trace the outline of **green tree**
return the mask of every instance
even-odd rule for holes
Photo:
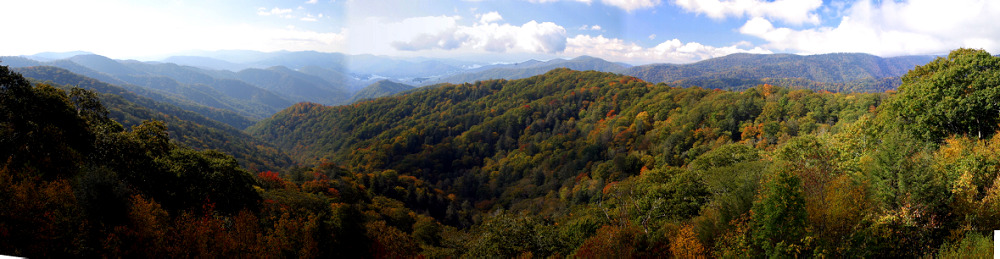
[[[791,257],[797,255],[802,248],[803,240],[806,236],[807,216],[801,183],[800,179],[796,175],[783,171],[779,171],[766,185],[760,200],[754,204],[752,211],[753,240],[755,244],[762,248],[767,256],[773,258]]]
[[[938,58],[928,64],[916,67],[902,78],[903,83],[899,88],[899,93],[886,104],[888,119],[897,117],[902,121],[898,123],[923,140],[936,142],[952,134],[967,134],[980,138],[991,135],[1000,128],[999,104],[996,99],[1000,94],[1000,59],[983,50],[963,49],[953,50],[946,58]]]

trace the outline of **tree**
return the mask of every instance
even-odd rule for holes
[[[903,83],[899,88],[899,93],[888,101],[886,107],[888,118],[898,117],[901,121],[899,125],[903,126],[916,136],[924,140],[936,142],[952,134],[967,134],[980,138],[991,135],[1000,128],[1000,102],[996,101],[1000,93],[1000,59],[983,50],[963,49],[953,50],[946,58],[938,58],[923,66],[919,66],[907,73],[902,79]]]
[[[807,217],[801,182],[796,175],[783,171],[779,171],[766,185],[760,200],[754,204],[752,211],[753,240],[755,244],[762,248],[768,257],[790,257],[796,255],[802,247],[803,238],[806,237]]]
[[[706,252],[704,247],[698,239],[694,230],[694,225],[686,225],[680,229],[670,242],[670,246],[671,254],[676,258],[706,258],[705,253]]]
[[[631,225],[606,225],[599,229],[593,236],[588,239],[579,247],[574,256],[581,258],[632,258],[637,257],[641,254],[641,250],[646,247],[646,242],[645,237],[639,229]]]
[[[730,166],[737,163],[744,162],[755,161],[760,159],[760,156],[757,150],[747,145],[739,144],[729,144],[711,150],[699,156],[690,163],[690,168],[696,170],[707,170],[714,167],[721,167]]]

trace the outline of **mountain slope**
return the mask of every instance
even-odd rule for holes
[[[56,84],[79,87],[101,93],[100,98],[110,112],[110,117],[127,127],[138,125],[143,121],[153,119],[166,122],[172,139],[196,149],[217,149],[234,156],[245,167],[256,170],[276,170],[291,166],[293,163],[286,154],[268,143],[247,135],[238,129],[205,117],[197,113],[185,110],[175,106],[135,94],[123,88],[72,73],[64,69],[53,67],[29,67],[14,69],[26,77],[44,81],[50,81]]]
[[[421,179],[472,203],[482,212],[502,208],[516,208],[537,213],[566,213],[570,205],[595,202],[605,184],[624,179],[650,169],[667,171],[685,167],[701,154],[726,143],[741,143],[762,148],[772,147],[794,136],[829,130],[838,122],[855,120],[870,107],[879,103],[880,95],[848,95],[784,89],[764,86],[741,92],[718,91],[700,88],[677,88],[644,82],[637,78],[593,71],[583,72],[557,69],[545,74],[518,80],[493,80],[457,85],[446,84],[345,106],[325,106],[312,103],[299,103],[249,128],[248,132],[287,150],[300,163],[307,165],[328,161],[358,172],[378,172],[387,170]],[[455,216],[445,221],[462,226],[465,219]]]
[[[788,54],[748,54],[740,53],[684,65],[660,64],[639,66],[626,69],[620,73],[638,77],[649,82],[663,82],[680,87],[700,86],[708,88],[740,90],[767,83],[783,86],[805,86],[812,89],[859,91],[882,91],[898,87],[898,78],[917,65],[923,65],[934,58],[930,56],[911,56],[891,58],[883,58],[867,54],[851,53],[842,53],[804,56]],[[888,87],[874,83],[887,78],[896,82]]]
[[[171,63],[179,65],[196,67],[204,69],[237,71],[249,68],[252,66],[239,64],[208,57],[190,56],[171,56],[161,61],[168,63]]]
[[[135,61],[118,61],[95,55],[83,55],[49,62],[21,62],[23,58],[9,57],[3,58],[17,61],[10,64],[11,67],[20,67],[46,65],[64,68],[71,72],[123,87],[136,93],[159,101],[171,103],[241,129],[250,125],[253,121],[267,116],[290,105],[290,102],[263,89],[241,82],[232,82],[235,76],[222,73],[215,73],[191,67],[178,66],[174,64],[151,64]],[[76,62],[87,64],[83,65]]]
[[[70,58],[69,60],[133,85],[141,86],[160,91],[164,94],[173,96],[180,99],[189,100],[199,104],[215,108],[233,111],[253,119],[260,119],[288,106],[292,103],[284,100],[264,90],[247,84],[236,86],[231,82],[222,82],[218,79],[198,68],[181,66],[174,64],[151,64],[135,61],[118,61],[95,55],[84,55]],[[268,102],[260,102],[252,96],[266,95],[262,99],[269,99]],[[226,84],[223,89],[216,88],[220,84]],[[233,87],[238,87],[240,91],[232,91]],[[242,91],[247,91],[253,94],[247,94]]]
[[[339,104],[349,100],[350,96],[343,87],[327,81],[318,77],[301,73],[281,66],[277,66],[266,69],[249,69],[243,70],[237,73],[238,79],[270,91],[295,102],[305,101],[314,102],[325,104]]]
[[[148,74],[134,69],[109,58],[99,55],[89,54],[87,55],[79,55],[68,58],[67,60],[91,69],[113,76],[118,77],[137,76],[148,75]]]
[[[199,102],[213,107],[240,112],[246,116],[256,119],[262,118],[291,105],[292,102],[266,90],[235,79],[235,74],[227,71],[207,71],[196,68],[167,63],[152,64],[148,63],[131,61],[123,61],[124,65],[137,71],[150,74],[152,78],[163,77],[168,78],[167,82],[175,81],[179,84],[171,84],[173,89],[163,89],[169,93],[175,93],[192,100],[203,100]],[[156,84],[145,84],[151,86]]]
[[[381,80],[366,87],[355,93],[350,102],[353,103],[358,101],[393,95],[397,93],[408,91],[415,88],[412,86],[387,80]]]
[[[297,71],[301,73],[317,77],[339,86],[349,92],[355,92],[366,86],[362,82],[341,71],[332,70],[313,65],[309,65],[298,69]]]
[[[518,79],[543,74],[551,70],[558,68],[566,68],[574,70],[583,71],[592,70],[604,72],[617,72],[629,67],[622,64],[610,62],[597,58],[586,56],[582,56],[570,60],[558,59],[542,62],[534,60],[508,65],[500,65],[487,69],[481,68],[474,72],[458,74],[441,78],[436,80],[429,80],[424,82],[424,85],[440,83],[458,83],[471,82],[494,79]]]
[[[43,64],[42,62],[32,59],[24,57],[14,56],[4,56],[0,58],[0,64],[10,67],[18,67],[35,66],[39,66]]]

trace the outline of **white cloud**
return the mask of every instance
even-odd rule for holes
[[[368,27],[352,27],[352,31],[356,30],[371,33],[349,34],[349,40],[356,41],[352,45],[371,53],[395,55],[411,55],[405,53],[425,53],[437,51],[472,54],[499,53],[515,54],[526,53],[553,55],[567,57],[586,55],[596,56],[610,60],[637,63],[687,63],[734,53],[770,53],[770,51],[742,42],[730,46],[718,47],[705,45],[695,42],[682,42],[676,39],[665,41],[653,47],[642,47],[635,43],[615,38],[607,38],[603,36],[578,35],[569,37],[565,28],[554,23],[533,21],[518,25],[501,22],[482,22],[488,14],[481,14],[476,17],[475,23],[468,25],[458,23],[463,17],[455,16],[414,17],[395,22],[385,22],[379,19],[369,19],[358,24],[367,24]],[[598,25],[585,25],[578,28],[586,31],[603,29]],[[649,35],[652,40],[656,35]]]
[[[770,51],[757,47],[750,49],[746,49],[750,44],[746,42],[742,42],[726,47],[718,47],[708,46],[695,42],[684,43],[677,39],[665,41],[652,48],[645,48],[633,43],[628,43],[623,40],[614,38],[606,38],[602,35],[595,37],[587,35],[578,35],[567,40],[567,46],[564,53],[571,56],[586,55],[594,56],[610,60],[637,63],[688,63],[735,53],[771,53]]]
[[[874,4],[867,0],[861,0],[854,3],[845,11],[845,15],[836,27],[822,27],[803,29],[796,29],[777,27],[768,20],[763,18],[750,19],[738,30],[742,33],[760,38],[768,42],[765,47],[774,49],[796,51],[804,54],[838,52],[862,52],[885,56],[917,54],[940,54],[959,47],[983,48],[995,53],[1000,50],[1000,23],[996,23],[996,17],[1000,17],[1000,2],[987,0],[954,0],[950,1],[916,0],[906,2],[884,1],[879,4]]]
[[[304,3],[308,4],[314,4],[318,3],[318,0],[309,0]]]
[[[420,34],[408,41],[396,41],[392,42],[392,46],[398,50],[407,51],[415,51],[433,49],[438,49],[451,50],[460,47],[467,38],[463,35],[457,35],[455,29],[450,29],[434,34]]]
[[[587,25],[586,24],[576,28],[579,30],[590,30],[599,31],[603,29],[600,25],[591,25],[593,26]]]
[[[656,34],[652,34],[647,37],[651,40],[654,40],[656,38]]]
[[[674,3],[687,11],[703,14],[715,19],[723,19],[727,17],[766,17],[798,25],[805,23],[814,24],[818,24],[821,20],[815,11],[823,5],[823,0],[778,0],[771,2],[760,0],[675,0]]]
[[[495,22],[503,20],[502,16],[498,13],[498,12],[495,11],[484,14],[479,14],[475,15],[480,19],[480,22],[485,24],[488,23]]]
[[[505,52],[556,53],[563,51],[566,46],[566,29],[554,23],[531,21],[519,26],[504,23],[488,22],[482,22],[487,20],[498,21],[500,15],[493,12],[480,16],[480,22],[470,26],[458,25],[457,21],[461,17],[424,17],[410,18],[398,23],[388,24],[384,27],[390,31],[410,31],[405,35],[397,34],[384,36],[393,38],[390,45],[393,49],[403,51],[416,51],[438,49],[450,50],[457,49],[470,51]]]
[[[261,16],[270,16],[272,15],[281,17],[286,18],[292,18],[291,13],[294,11],[291,9],[283,9],[276,7],[272,9],[268,10],[267,8],[261,7],[257,9],[257,14]]]
[[[470,27],[464,26],[457,28],[456,33],[467,40],[462,44],[474,50],[483,50],[493,52],[503,52],[514,51],[548,53],[555,53],[563,51],[566,46],[566,33],[564,28],[553,23],[531,21],[520,26],[493,23],[489,24],[478,24]]]
[[[442,16],[411,17],[397,22],[386,22],[379,18],[367,18],[350,26],[355,33],[350,34],[353,48],[362,49],[366,52],[381,54],[386,54],[394,50],[414,50],[435,48],[434,42],[440,48],[451,49],[443,46],[450,46],[450,43],[444,42],[437,44],[435,37],[444,38],[447,32],[457,27],[460,16]]]

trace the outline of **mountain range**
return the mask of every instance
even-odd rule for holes
[[[936,58],[932,56],[909,56],[885,58],[867,54],[853,53],[841,53],[803,56],[788,54],[744,54],[740,53],[684,65],[657,64],[634,67],[617,72],[627,75],[635,76],[650,82],[664,82],[672,86],[683,87],[696,86],[717,89],[741,90],[765,83],[779,86],[811,88],[817,90],[830,90],[840,92],[878,92],[896,88],[899,84],[898,78],[916,66],[925,64]],[[887,86],[876,83],[884,79],[891,79],[891,84]]]
[[[585,56],[570,59],[536,60],[507,64],[486,64],[445,59],[402,58],[368,55],[348,55],[339,53],[299,52],[214,51],[193,53],[187,56],[173,56],[157,62],[144,62],[133,60],[116,60],[85,52],[47,53],[17,57],[0,57],[3,64],[12,67],[53,66],[127,89],[139,95],[177,106],[240,129],[246,128],[254,123],[298,102],[309,102],[327,105],[337,105],[409,90],[399,85],[387,86],[386,80],[406,85],[425,86],[443,83],[466,83],[494,79],[517,79],[542,74],[556,68],[566,68],[582,71],[591,70],[633,76],[649,82],[666,84],[678,87],[700,87],[716,89],[741,90],[763,84],[840,92],[879,92],[894,89],[900,84],[900,76],[913,67],[930,61],[934,56],[911,56],[884,58],[865,54],[845,53],[803,56],[788,54],[735,54],[688,64],[655,64],[636,66]]]

